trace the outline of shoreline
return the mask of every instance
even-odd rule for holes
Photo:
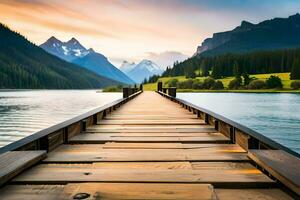
[[[300,90],[225,90],[227,89],[221,90],[204,90],[186,89],[178,89],[177,92],[182,93],[263,93],[285,93],[296,94],[300,94]]]

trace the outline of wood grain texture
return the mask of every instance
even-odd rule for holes
[[[219,200],[293,200],[293,198],[286,194],[286,193],[279,189],[215,189],[215,191]]]
[[[4,200],[56,200],[64,200],[68,199],[71,194],[67,194],[64,190],[65,185],[8,185],[1,189],[0,190],[0,198]]]
[[[162,134],[161,136],[129,136],[102,134],[91,134],[85,133],[87,134],[80,134],[70,139],[70,143],[88,143],[93,144],[109,142],[182,142],[215,143],[224,143],[229,142],[229,139],[227,138],[223,135],[219,133],[204,133],[200,135],[202,136],[166,136]]]
[[[2,185],[8,181],[12,178],[20,173],[24,170],[40,161],[41,160],[46,157],[46,151],[9,151],[11,152],[7,152],[0,155],[0,185]]]
[[[177,200],[181,199],[188,200],[217,200],[213,190],[212,186],[208,184],[154,184],[120,183],[84,183],[82,184],[68,184],[65,188],[65,192],[71,194],[69,199],[72,199],[76,194],[81,193],[89,193],[92,199],[111,200]]]
[[[290,188],[299,195],[300,195],[300,159],[296,157],[281,150],[250,150],[248,153],[249,157],[270,173],[288,187]]]
[[[47,183],[58,184],[63,184],[73,182],[121,182],[166,183],[210,183],[214,185],[229,186],[239,186],[243,185],[248,186],[271,186],[274,182],[269,178],[260,172],[254,173],[245,173],[245,171],[236,169],[234,172],[226,169],[213,168],[197,170],[193,169],[162,169],[160,168],[156,169],[150,168],[146,169],[142,168],[127,168],[123,169],[113,168],[100,168],[90,167],[80,168],[67,165],[51,165],[43,164],[31,169],[20,175],[13,180],[14,183],[28,183],[43,184]]]
[[[183,149],[122,149],[122,152],[118,149],[99,149],[95,150],[89,149],[84,149],[76,150],[76,146],[70,146],[71,149],[73,147],[74,151],[69,150],[65,151],[63,149],[60,151],[58,150],[54,152],[49,153],[47,158],[43,162],[93,162],[116,161],[247,161],[249,160],[245,152],[228,151],[216,148]]]

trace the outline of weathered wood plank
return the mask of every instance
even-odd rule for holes
[[[226,152],[221,152],[217,150],[193,149],[163,149],[165,150],[157,149],[124,149],[121,151],[118,149],[98,149],[100,150],[74,151],[57,151],[49,153],[48,157],[43,162],[87,162],[122,161],[248,161],[247,155],[246,153]]]
[[[110,200],[170,200],[177,200],[181,199],[188,200],[216,200],[215,194],[212,186],[208,184],[155,184],[121,183],[84,183],[80,184],[68,184],[65,188],[65,192],[71,194],[70,199],[74,198],[78,193],[86,193],[90,195],[93,199]]]
[[[152,170],[159,169],[165,169],[163,170],[169,169],[178,170],[182,169],[184,170],[188,169],[192,169],[192,166],[190,162],[97,162],[99,163],[94,163],[91,165],[95,168],[99,169],[103,168],[101,169],[154,169]]]
[[[102,120],[97,123],[100,125],[205,125],[205,122],[202,120],[191,120],[193,119],[187,120],[167,120],[163,119],[155,120],[143,120],[140,119],[136,120]]]
[[[292,200],[293,198],[286,194],[286,193],[279,189],[214,189],[215,193],[216,193],[219,200]]]
[[[112,137],[108,135],[104,134],[91,134],[85,133],[87,134],[81,134],[74,137],[70,139],[70,143],[93,143],[98,144],[96,143],[113,142],[183,142],[214,143],[222,142],[224,143],[229,142],[229,139],[227,138],[223,135],[219,133],[203,133],[202,136],[194,137],[176,137],[160,136],[146,137],[138,136],[128,137],[114,136]]]
[[[206,149],[208,150],[213,149],[217,151],[226,152],[247,152],[236,144],[210,144],[204,143],[200,144],[194,143],[186,143],[188,144],[182,143],[139,143],[132,143],[112,142],[107,142],[101,146],[101,148],[108,149]],[[82,146],[87,146],[85,145],[79,145]]]
[[[300,159],[296,157],[281,150],[250,150],[248,153],[249,157],[253,160],[259,165],[265,169],[284,184],[295,192],[299,195],[300,195]]]
[[[54,166],[49,166],[46,164],[41,164],[23,173],[14,179],[13,180],[14,183],[39,184],[49,183],[54,184],[61,184],[75,182],[121,182],[166,183],[210,183],[217,186],[227,186],[236,187],[241,185],[251,187],[268,186],[268,187],[274,184],[272,180],[262,173],[245,173],[244,171],[238,172],[238,170],[233,173],[229,170],[222,170],[216,169],[204,170],[174,169],[124,169],[90,168],[75,168],[71,166],[62,166],[58,165]]]
[[[130,132],[128,133],[125,132],[121,133],[98,133],[107,137],[200,137],[210,135],[223,135],[216,132],[217,133],[175,133],[171,133],[165,132],[167,133],[162,132],[160,133],[156,132],[152,133],[146,132]],[[82,133],[85,134],[87,133]],[[95,134],[97,134],[96,132]]]
[[[65,185],[8,185],[1,189],[0,190],[0,198],[4,200],[56,200],[62,200],[71,199],[68,197],[72,194],[67,194],[64,190]]]
[[[213,133],[218,132],[213,128],[208,127],[198,128],[173,128],[175,127],[169,128],[157,128],[153,127],[145,128],[132,128],[128,127],[124,128],[99,128],[95,129],[89,128],[87,129],[86,133]]]
[[[193,129],[201,131],[209,129],[207,130],[209,130],[213,129],[215,132],[214,127],[205,125],[187,125],[181,124],[177,125],[171,124],[148,124],[125,124],[107,124],[109,125],[102,124],[104,125],[99,124],[101,125],[96,125],[92,126],[87,129],[89,131],[95,130],[112,129],[154,129],[158,129],[163,131],[165,129],[184,129],[188,130],[189,129],[193,130]]]
[[[103,119],[110,120],[133,120],[137,119],[150,120],[154,120],[169,119],[167,120],[176,119],[195,119],[199,119],[194,115],[189,115],[191,114],[178,116],[166,115],[146,115],[142,114],[138,115],[128,115],[126,114],[122,115],[112,114],[107,116]]]
[[[46,157],[46,151],[9,151],[11,152],[7,152],[0,155],[0,185],[2,185],[24,170],[30,167]]]

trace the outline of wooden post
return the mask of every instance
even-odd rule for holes
[[[248,148],[251,149],[260,149],[259,139],[258,141],[256,138],[250,137],[248,141]]]
[[[218,132],[219,128],[219,121],[215,119],[214,123],[215,125],[215,130],[217,130]]]
[[[38,141],[38,149],[41,150],[46,150],[48,153],[49,149],[49,145],[48,136],[47,136],[40,138]]]
[[[176,98],[176,89],[178,88],[174,87],[170,87],[169,89],[168,87],[168,94],[173,97]]]
[[[123,98],[127,98],[131,95],[129,95],[129,89],[131,88],[123,88]]]
[[[167,94],[167,88],[162,88],[162,92],[165,94]]]
[[[143,91],[143,84],[140,84],[140,91]]]
[[[201,118],[201,114],[199,110],[197,110],[197,117],[200,118]]]
[[[235,143],[235,128],[232,126],[230,126],[230,139],[231,143]]]
[[[81,123],[81,132],[82,132],[86,131],[87,123],[87,121],[86,120],[82,120]]]
[[[209,115],[205,113],[205,123],[208,124],[209,124]]]
[[[157,85],[157,91],[162,91],[162,82],[158,82]]]
[[[65,127],[63,130],[63,143],[66,144],[67,144],[69,139],[68,134],[69,134],[68,127]]]
[[[97,113],[93,115],[93,125],[96,125],[98,120],[98,114]]]

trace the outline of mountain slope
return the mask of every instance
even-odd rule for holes
[[[87,49],[83,46],[74,38],[73,38],[67,42],[62,42],[54,37],[50,37],[45,43],[39,46],[48,52],[69,62],[71,62],[92,71],[102,76],[127,84],[134,84],[134,82],[122,72],[109,62],[107,58],[101,54],[96,52],[92,49]]]
[[[204,41],[201,46],[198,47],[196,54],[207,55],[216,55],[228,53],[242,53],[260,50],[274,50],[278,49],[300,47],[300,15],[296,14],[287,18],[276,18],[271,20],[267,20],[262,22],[258,24],[253,24],[249,22],[243,21],[241,25],[231,31],[224,32],[218,33],[213,34],[213,37],[205,40]]]
[[[153,62],[149,60],[143,60],[138,64],[133,68],[133,69],[128,72],[127,73],[128,76],[136,82],[139,83],[141,83],[145,80],[143,79],[147,79],[150,77],[154,75],[160,75],[163,73],[163,69],[161,68]]]
[[[16,88],[21,89],[39,88],[44,89],[71,89],[100,88],[105,86],[118,84],[118,82],[102,77],[85,69],[69,63],[49,54],[42,49],[33,44],[20,35],[12,31],[4,25],[0,24],[0,88],[8,88],[12,89]]]
[[[118,80],[120,82],[128,84],[133,84],[135,83],[122,72],[111,64],[107,59],[106,57],[101,54],[95,52],[91,52],[85,56],[84,57],[73,60],[72,62],[96,73],[114,80]]]
[[[119,69],[124,73],[126,74],[132,70],[136,65],[133,61],[132,63],[125,61],[124,60]]]

